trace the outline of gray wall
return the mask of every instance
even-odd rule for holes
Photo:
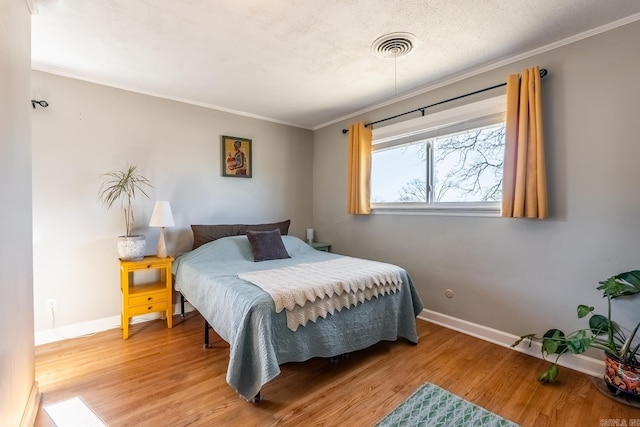
[[[312,222],[312,132],[306,130],[125,91],[41,72],[33,71],[32,76],[33,95],[48,100],[50,107],[33,111],[33,173],[34,303],[36,331],[50,329],[54,324],[46,309],[46,300],[57,299],[56,327],[115,316],[120,314],[120,297],[116,237],[125,233],[121,210],[108,211],[96,200],[102,173],[135,164],[154,186],[149,198],[136,200],[135,232],[147,236],[147,254],[155,253],[159,230],[147,226],[156,200],[170,200],[176,226],[164,230],[168,249],[172,255],[191,249],[191,224],[239,223],[269,222],[292,219],[290,233],[302,237]],[[253,139],[253,178],[221,177],[221,134]]]
[[[640,21],[462,81],[318,130],[314,132],[314,226],[319,240],[331,242],[336,252],[396,263],[406,268],[415,282],[427,309],[517,335],[532,332],[542,332],[551,326],[579,327],[586,324],[576,319],[575,307],[581,302],[604,307],[600,292],[595,290],[598,281],[620,272],[640,267],[640,169],[637,162],[640,157],[640,139],[638,135],[640,57],[637,53],[637,42],[640,38]],[[543,221],[477,217],[392,215],[350,216],[346,214],[346,138],[340,130],[358,120],[373,121],[505,81],[507,75],[535,65],[549,69],[549,75],[543,79],[544,118],[551,218]],[[638,319],[631,304],[621,304],[621,312]],[[443,293],[448,287],[456,293],[454,299],[447,299]]]
[[[0,219],[0,298],[2,308],[0,312],[0,322],[3,326],[3,335],[0,341],[0,426],[19,426],[34,382],[33,288],[32,278],[31,183],[31,143],[30,65],[30,15],[25,0],[0,0],[0,197],[1,202]]]

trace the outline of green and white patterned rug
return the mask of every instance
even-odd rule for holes
[[[483,408],[465,400],[431,383],[425,383],[406,400],[378,423],[377,427],[398,426],[405,427],[409,426],[448,427],[504,427],[517,427],[518,425],[499,416]]]

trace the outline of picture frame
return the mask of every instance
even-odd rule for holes
[[[221,142],[222,177],[231,177],[252,178],[252,165],[253,161],[252,154],[252,139],[225,135],[221,135]]]

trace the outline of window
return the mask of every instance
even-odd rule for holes
[[[504,118],[505,100],[502,96],[373,130],[372,172],[371,177],[371,196],[372,208],[377,211],[400,210],[450,212],[481,212],[499,213],[502,187],[505,127]]]

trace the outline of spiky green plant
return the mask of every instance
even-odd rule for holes
[[[145,192],[145,188],[153,188],[149,180],[137,171],[137,166],[133,165],[129,165],[126,170],[120,171],[111,171],[103,174],[105,180],[101,185],[98,192],[99,199],[106,208],[110,209],[116,201],[120,200],[124,215],[126,232],[126,236],[130,238],[134,220],[134,214],[132,204],[136,196],[140,193],[149,198],[148,194]]]

